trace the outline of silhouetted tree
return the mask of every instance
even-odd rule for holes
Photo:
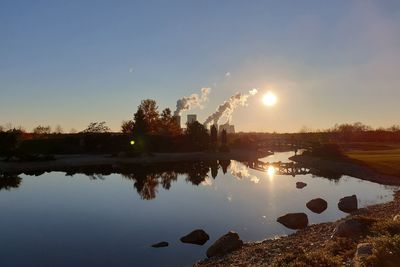
[[[228,152],[229,150],[228,146],[227,145],[227,134],[225,129],[223,129],[221,133],[221,146],[220,151],[224,152]]]
[[[83,130],[83,133],[105,133],[110,131],[110,129],[107,125],[106,127],[106,122],[102,121],[104,122],[91,122],[85,130]]]
[[[54,133],[57,134],[62,134],[63,132],[63,130],[61,126],[59,125],[58,124],[55,128]]]
[[[221,133],[221,144],[223,145],[227,145],[227,133],[225,129],[223,129]]]
[[[20,185],[23,179],[18,176],[14,175],[0,175],[0,191],[4,189],[5,190],[9,190],[13,188],[18,188]]]
[[[13,156],[18,148],[21,140],[21,136],[22,132],[18,130],[14,129],[6,132],[1,132],[0,135],[0,154],[7,157],[7,160]]]
[[[136,149],[140,151],[144,151],[147,147],[148,138],[147,137],[149,130],[149,126],[145,118],[144,114],[143,109],[139,107],[137,111],[134,115],[134,119],[133,138],[134,136],[136,142],[135,147]]]
[[[123,121],[121,127],[121,132],[127,134],[131,134],[133,133],[135,124],[134,123],[132,120],[127,120],[129,121]]]
[[[144,119],[147,125],[147,130],[149,134],[155,134],[157,133],[160,126],[160,120],[159,116],[158,107],[155,100],[149,99],[145,99],[147,100],[143,100],[137,110],[141,109],[143,113]]]
[[[231,162],[230,160],[219,160],[219,165],[220,165],[222,169],[224,174],[228,173],[227,172],[227,170]]]
[[[186,134],[188,138],[190,143],[194,149],[198,150],[198,149],[202,150],[207,148],[208,146],[209,141],[209,137],[208,133],[206,129],[203,125],[196,121],[195,122],[188,124]]]
[[[51,132],[51,127],[49,126],[42,126],[40,125],[38,126],[33,129],[33,133],[36,135],[50,134]]]
[[[172,115],[171,109],[167,108],[163,110],[161,114],[160,123],[161,128],[159,133],[163,135],[175,136],[181,134],[181,129]]]
[[[212,178],[213,176],[214,180],[217,176],[218,174],[219,164],[218,166],[218,161],[213,161],[210,164]]]
[[[212,147],[215,148],[217,144],[218,138],[217,129],[215,125],[212,125],[210,131],[210,139]]]

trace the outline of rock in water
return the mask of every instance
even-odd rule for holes
[[[334,230],[332,237],[345,237],[350,238],[358,236],[362,233],[365,227],[362,223],[354,219],[346,219],[348,220],[341,221],[337,224]]]
[[[168,242],[163,241],[152,245],[152,247],[157,248],[167,247],[169,244]]]
[[[296,188],[301,189],[307,186],[307,184],[303,182],[296,182]]]
[[[339,211],[340,210],[344,212],[349,213],[350,213],[357,210],[358,208],[358,204],[356,195],[351,195],[353,196],[348,196],[341,199],[340,200],[338,204]]]
[[[192,232],[185,236],[180,239],[182,243],[187,243],[199,245],[203,245],[209,240],[209,236],[205,231],[201,229],[199,229],[192,231]]]
[[[327,203],[324,199],[318,198],[317,199],[313,199],[309,201],[306,205],[308,209],[309,209],[315,213],[321,214],[319,213],[321,213],[327,209]]]
[[[243,242],[244,241],[240,240],[239,235],[235,232],[231,231],[224,235],[214,242],[214,244],[209,247],[206,253],[208,258],[219,255],[223,255],[230,252],[240,248],[243,246]]]
[[[308,218],[306,214],[304,213],[291,213],[287,214],[278,218],[277,221],[282,224],[288,228],[297,230],[298,229],[302,229],[307,227],[308,223]]]

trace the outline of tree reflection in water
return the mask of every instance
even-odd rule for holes
[[[10,190],[14,188],[18,188],[21,184],[23,179],[16,175],[10,175],[0,174],[0,191],[3,190]]]
[[[225,175],[230,164],[230,160],[218,160],[213,161],[186,162],[172,163],[164,163],[144,165],[126,165],[122,164],[116,165],[102,165],[92,166],[70,167],[67,169],[62,169],[58,170],[66,173],[66,176],[72,176],[76,174],[85,174],[91,180],[105,180],[104,176],[110,175],[114,173],[119,173],[125,178],[133,181],[133,186],[142,199],[149,200],[156,198],[159,186],[168,191],[171,187],[172,183],[178,179],[178,175],[186,175],[186,181],[197,186],[204,183],[211,169],[211,175],[214,179],[218,176],[218,172],[220,165]],[[20,184],[22,180],[19,176],[0,175],[0,189],[8,190],[11,188],[17,188]],[[26,175],[40,176],[45,172],[25,172]]]
[[[205,181],[211,168],[211,174],[214,179],[218,176],[219,162],[217,161],[201,161],[199,162],[173,163],[141,166],[137,166],[134,168],[128,167],[129,171],[120,171],[123,177],[134,181],[134,187],[143,200],[150,200],[155,198],[158,192],[159,185],[161,185],[163,189],[169,190],[173,181],[177,181],[178,175],[186,175],[186,181],[197,186]],[[223,165],[225,169],[229,166],[230,161],[225,161]]]

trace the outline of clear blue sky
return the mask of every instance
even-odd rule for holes
[[[2,0],[0,4],[0,124],[23,125],[28,131],[38,124],[54,126],[59,123],[67,132],[71,127],[81,131],[91,121],[106,121],[111,128],[118,130],[122,120],[130,119],[141,99],[150,98],[156,99],[160,108],[173,107],[179,97],[200,91],[201,87],[212,87],[210,100],[203,109],[192,110],[203,120],[222,102],[235,92],[258,88],[261,93],[250,99],[247,107],[238,108],[233,115],[233,121],[239,131],[297,131],[303,126],[314,128],[326,128],[336,123],[361,121],[374,126],[387,126],[400,123],[400,0],[371,1],[366,0],[308,1],[237,1],[233,0],[171,1],[34,1]],[[262,93],[273,90],[279,97],[279,103],[271,109],[263,106],[260,100]]]

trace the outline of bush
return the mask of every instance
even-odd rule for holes
[[[329,143],[325,144],[319,145],[314,145],[311,151],[311,155],[314,156],[323,158],[336,159],[342,159],[346,157],[344,154],[342,149],[338,144],[334,143]]]

